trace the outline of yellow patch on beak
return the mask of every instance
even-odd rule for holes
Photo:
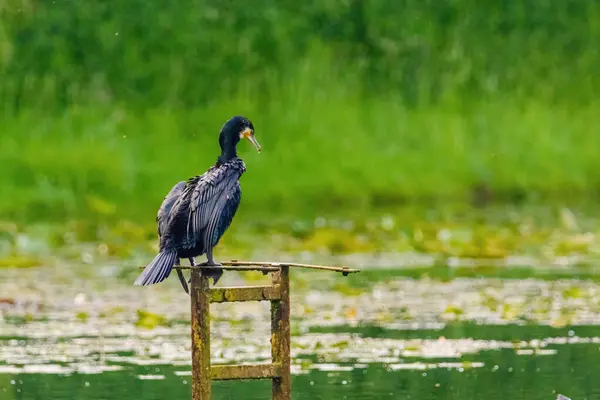
[[[245,128],[240,134],[240,139],[248,139],[253,133],[252,129],[248,128]]]
[[[240,139],[247,139],[254,145],[258,152],[262,151],[261,150],[261,146],[255,138],[253,130],[250,128],[246,128],[241,132],[240,133]]]

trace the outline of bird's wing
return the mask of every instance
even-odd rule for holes
[[[210,247],[214,247],[218,242],[224,233],[230,225],[237,210],[241,199],[241,190],[238,180],[233,185],[223,192],[219,201],[219,208],[215,210],[215,212],[204,233],[205,241]]]
[[[187,231],[188,241],[195,242],[203,241],[205,245],[212,240],[206,240],[212,237],[216,225],[213,221],[220,215],[227,204],[227,197],[230,196],[236,185],[239,185],[238,180],[242,172],[237,168],[232,168],[214,167],[201,176],[195,179],[193,185],[191,182],[188,190],[193,190],[190,201],[189,213]]]
[[[159,237],[163,235],[166,230],[168,224],[170,213],[175,203],[180,197],[184,191],[187,185],[185,181],[181,181],[174,186],[166,196],[161,205],[158,211],[157,216],[157,221],[158,231]]]

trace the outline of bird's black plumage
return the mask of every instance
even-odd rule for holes
[[[202,175],[191,178],[186,182],[178,182],[166,196],[157,214],[158,233],[160,240],[159,253],[135,281],[135,285],[149,285],[161,282],[168,277],[174,265],[179,263],[179,258],[188,258],[194,266],[194,258],[206,254],[207,261],[204,265],[217,267],[221,265],[214,261],[212,251],[232,221],[241,200],[241,191],[239,179],[246,169],[243,161],[237,157],[236,146],[240,139],[247,138],[260,150],[260,146],[254,137],[254,127],[248,119],[243,117],[232,117],[222,128],[219,137],[221,153],[215,165]],[[214,275],[215,284],[223,272],[217,268]],[[180,274],[184,287],[187,291],[187,285]]]

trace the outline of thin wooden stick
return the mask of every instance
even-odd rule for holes
[[[232,261],[222,263],[223,265],[238,266],[265,266],[275,267],[286,266],[294,268],[302,268],[319,270],[323,270],[342,273],[346,275],[350,273],[357,273],[361,270],[349,268],[344,266],[328,266],[307,264],[284,262],[266,262],[248,261],[230,260]]]
[[[344,266],[328,266],[307,264],[283,262],[242,261],[236,260],[222,262],[222,267],[206,266],[201,265],[193,267],[189,266],[174,266],[174,269],[182,270],[197,269],[204,269],[219,268],[224,270],[247,271],[256,271],[271,272],[278,271],[283,266],[295,268],[301,268],[318,270],[322,270],[341,273],[345,276],[352,273],[357,273],[361,270],[346,267]],[[141,265],[140,269],[144,269],[146,267]]]
[[[190,266],[174,266],[173,269],[182,270],[188,270],[195,269],[199,270],[214,269],[219,269],[231,271],[263,271],[272,272],[279,271],[281,268],[274,266],[249,266],[227,265],[227,263],[223,263],[223,266],[218,267],[212,266],[196,266],[192,267]]]

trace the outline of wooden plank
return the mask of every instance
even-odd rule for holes
[[[215,288],[211,289],[210,294],[210,301],[213,303],[250,301],[263,301],[276,300],[280,298],[280,290],[279,286],[265,285],[260,286],[229,287]]]
[[[281,271],[272,274],[273,286],[279,285],[281,289],[280,300],[271,301],[272,356],[273,362],[281,365],[281,373],[279,377],[273,378],[272,387],[272,400],[289,400],[291,392],[290,361],[290,297],[289,266],[282,266]]]
[[[214,365],[211,369],[211,380],[227,380],[250,379],[271,379],[280,376],[281,372],[281,367],[277,364],[254,364],[250,365]]]
[[[191,277],[191,312],[192,344],[192,400],[210,400],[211,396],[211,389],[210,340],[210,292],[208,278],[202,275],[200,270],[192,270]]]

